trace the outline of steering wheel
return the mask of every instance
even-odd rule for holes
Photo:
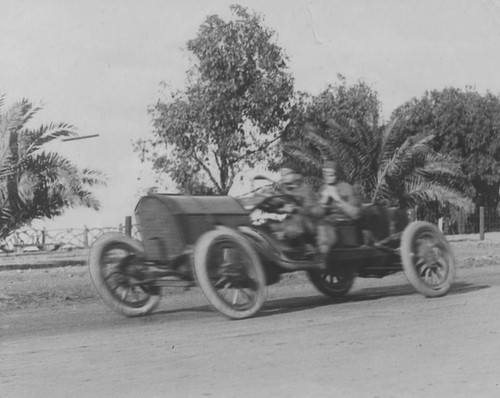
[[[255,210],[258,209],[268,213],[279,213],[278,210],[286,204],[291,202],[295,205],[300,207],[301,204],[299,200],[293,196],[288,194],[280,193],[281,194],[271,195],[263,198],[254,208]]]
[[[302,205],[299,199],[294,196],[289,194],[284,190],[282,186],[269,178],[265,176],[260,175],[256,175],[252,180],[252,188],[254,187],[255,181],[262,180],[268,181],[272,187],[278,191],[279,193],[264,196],[262,200],[257,204],[255,205],[254,210],[258,209],[267,212],[273,213],[277,213],[278,209],[287,203],[291,203],[299,207]],[[252,190],[257,191],[257,188]]]

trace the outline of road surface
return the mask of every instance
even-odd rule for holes
[[[247,397],[456,397],[500,397],[500,265],[459,268],[455,288],[444,298],[427,299],[415,293],[402,273],[380,280],[357,280],[353,290],[346,299],[336,301],[322,297],[304,278],[291,279],[270,288],[270,296],[259,316],[247,320],[231,321],[212,311],[197,288],[165,297],[156,313],[142,318],[128,319],[114,313],[95,297],[79,301],[67,300],[39,306],[6,311],[1,315],[0,336],[0,397]]]

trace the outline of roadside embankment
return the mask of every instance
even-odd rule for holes
[[[88,256],[88,249],[74,249],[76,250],[62,251],[32,252],[22,253],[8,253],[0,255],[0,270],[24,269],[37,268],[41,268],[62,267],[72,265],[82,265],[86,264]]]

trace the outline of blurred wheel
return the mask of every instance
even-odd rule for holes
[[[142,267],[143,247],[139,242],[127,236],[117,233],[108,233],[98,238],[91,248],[88,262],[91,279],[97,291],[105,303],[114,310],[119,313],[130,317],[143,315],[149,313],[155,309],[159,302],[160,296],[158,289],[145,286],[141,283],[138,271]]]
[[[354,272],[349,267],[339,267],[334,269],[322,270],[310,270],[307,272],[309,279],[318,291],[329,297],[341,297],[348,293],[353,286],[355,277]]]
[[[222,228],[210,231],[201,236],[195,246],[194,253],[194,268],[199,285],[212,307],[229,318],[238,319],[247,318],[254,315],[262,306],[267,296],[267,290],[265,274],[258,255],[246,239],[237,232],[227,228]]]
[[[442,233],[435,225],[428,222],[418,221],[409,225],[403,232],[401,242],[401,257],[404,271],[408,280],[415,288],[419,292],[428,297],[435,297],[442,296],[448,293],[453,283],[456,271],[455,262],[450,245]]]

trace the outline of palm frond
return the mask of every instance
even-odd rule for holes
[[[384,182],[389,176],[393,178],[396,176],[402,177],[406,175],[410,175],[416,168],[425,164],[425,160],[429,161],[429,156],[432,156],[433,150],[426,144],[435,136],[427,134],[423,134],[416,137],[411,137],[405,140],[403,144],[387,159],[385,159],[380,163],[378,172],[377,173],[377,183],[374,188],[374,197],[378,196],[378,191]]]
[[[407,188],[407,193],[405,198],[407,207],[415,207],[418,205],[425,205],[433,202],[448,206],[454,207],[462,210],[468,213],[472,213],[475,208],[473,201],[469,198],[464,196],[461,192],[454,189],[437,184],[433,184],[426,182],[428,183],[414,184],[410,184]]]
[[[93,186],[106,184],[106,177],[97,170],[85,169],[81,170],[68,159],[56,152],[44,150],[45,146],[56,139],[76,135],[75,127],[66,123],[52,123],[32,129],[26,127],[27,122],[33,118],[40,108],[33,106],[28,100],[23,100],[5,110],[1,108],[0,117],[0,238],[13,229],[36,218],[60,215],[66,207],[84,206],[99,209],[99,202],[89,189]],[[4,105],[2,96],[0,106]]]
[[[287,154],[293,159],[299,163],[304,164],[310,167],[314,168],[318,166],[318,161],[315,156],[312,152],[307,149],[303,149],[299,147],[291,146],[286,145],[284,149]]]
[[[32,102],[31,102],[27,99],[23,99],[18,103],[22,118],[22,126],[26,125],[41,109],[41,106],[34,106]]]
[[[107,176],[103,173],[97,170],[94,170],[85,168],[81,172],[81,177],[82,183],[90,187],[95,186],[106,186],[108,181],[107,180]]]
[[[381,129],[380,140],[380,146],[378,154],[378,163],[381,164],[383,163],[384,159],[392,157],[390,156],[397,151],[398,147],[396,140],[394,137],[395,127],[401,118],[395,117],[386,126]]]
[[[69,124],[60,122],[61,123],[51,123],[48,125],[42,125],[38,128],[34,130],[23,131],[21,135],[23,142],[23,154],[29,155],[38,150],[48,143],[57,139],[68,137],[72,137],[77,135],[75,127]]]

